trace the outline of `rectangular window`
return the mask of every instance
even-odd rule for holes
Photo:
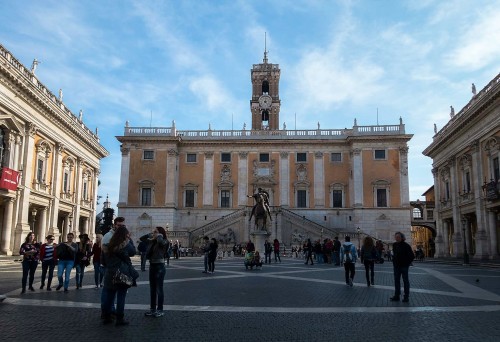
[[[297,190],[297,207],[300,208],[306,208],[307,206],[306,197],[307,194],[306,190]]]
[[[43,182],[44,170],[44,162],[42,159],[38,159],[37,164],[37,178],[36,178],[39,183],[41,183]]]
[[[387,207],[387,190],[385,189],[377,189],[377,207]]]
[[[464,191],[468,193],[469,192],[471,191],[470,173],[470,172],[467,171],[465,175],[465,178]]]
[[[221,162],[231,162],[231,154],[229,153],[221,153]]]
[[[342,190],[333,190],[332,196],[333,195],[332,201],[334,209],[335,208],[341,208],[342,206]]]
[[[340,153],[331,153],[331,161],[334,162],[341,162],[342,160],[342,154]]]
[[[433,220],[433,210],[427,210],[427,219],[429,220]]]
[[[63,186],[63,192],[65,193],[69,191],[69,173],[67,172],[64,173]]]
[[[307,162],[307,154],[305,153],[297,153],[296,156],[296,161],[299,162]]]
[[[230,206],[230,191],[228,190],[221,190],[221,207],[225,208],[229,208]]]
[[[497,157],[493,159],[493,176],[494,180],[498,181],[500,178],[500,173],[499,158]]]
[[[445,199],[447,200],[450,199],[450,190],[449,183],[450,182],[446,181],[445,186],[445,197],[446,195]]]
[[[154,151],[150,150],[144,150],[143,153],[143,159],[146,160],[153,160],[154,158]]]
[[[144,206],[151,206],[151,188],[142,188],[141,193],[141,205]]]
[[[261,153],[259,156],[259,161],[262,162],[269,162],[269,154],[267,153]]]
[[[378,160],[385,160],[386,158],[386,151],[384,150],[375,150],[374,153],[374,158]]]
[[[85,182],[83,184],[82,197],[85,201],[87,198],[87,182]]]
[[[197,159],[197,155],[193,153],[188,153],[186,157],[187,164],[188,163],[196,163]]]
[[[185,193],[185,207],[194,207],[194,190],[186,190]]]

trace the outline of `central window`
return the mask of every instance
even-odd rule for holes
[[[194,207],[194,204],[195,194],[194,190],[189,189],[185,191],[185,207]]]
[[[141,195],[141,205],[144,206],[151,206],[151,188],[142,188]]]
[[[384,150],[375,150],[374,153],[374,159],[379,160],[385,160],[386,158],[386,151]]]
[[[269,157],[269,153],[261,153],[259,156],[259,161],[262,162],[269,162],[270,158]]]
[[[297,162],[307,162],[307,154],[305,153],[298,153],[297,152],[296,157]]]
[[[231,154],[229,153],[221,153],[221,162],[231,162]]]
[[[307,206],[307,191],[305,190],[297,190],[297,207],[300,208],[306,208]]]
[[[221,190],[221,207],[224,208],[229,208],[230,206],[230,191],[228,190]]]
[[[144,150],[143,153],[143,159],[146,160],[153,160],[154,158],[154,151],[152,150]]]
[[[387,190],[385,189],[377,189],[376,193],[377,195],[377,207],[387,207]]]
[[[186,162],[189,163],[196,163],[197,159],[197,155],[194,153],[188,153],[186,156]]]

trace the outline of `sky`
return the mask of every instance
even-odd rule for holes
[[[252,65],[262,62],[266,39],[269,62],[281,66],[280,91],[281,106],[280,128],[285,121],[288,129],[316,129],[318,121],[322,129],[351,128],[356,117],[358,125],[397,125],[401,116],[407,133],[414,135],[409,144],[410,200],[417,200],[433,183],[431,159],[421,153],[432,142],[435,123],[440,130],[450,119],[450,104],[457,112],[471,100],[471,84],[475,84],[478,92],[500,72],[500,0],[358,0],[289,0],[262,1],[230,0],[138,1],[118,0],[56,1],[0,0],[0,43],[29,69],[35,57],[40,63],[36,70],[37,78],[57,96],[59,88],[63,90],[65,104],[76,116],[82,109],[84,125],[94,131],[97,126],[101,143],[111,154],[101,161],[99,196],[109,196],[113,208],[118,201],[121,154],[116,136],[123,135],[126,120],[134,127],[170,127],[175,119],[177,130],[219,130],[242,129],[244,124],[251,126],[250,104],[251,90],[250,71]]]

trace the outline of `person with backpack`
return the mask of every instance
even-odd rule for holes
[[[367,284],[368,287],[374,285],[374,266],[375,262],[378,258],[378,254],[372,238],[368,236],[366,236],[363,241],[363,246],[361,247],[361,251],[360,255],[361,261],[364,265]]]
[[[342,245],[340,251],[340,255],[341,259],[340,262],[344,264],[345,274],[345,280],[347,285],[351,287],[353,286],[353,281],[355,273],[355,265],[357,258],[357,254],[355,246],[350,242],[350,236],[345,236],[345,241]]]
[[[169,247],[169,241],[167,238],[165,229],[162,227],[156,227],[151,234],[147,234],[141,237],[139,241],[145,241],[147,245],[146,259],[150,261],[149,274],[150,296],[150,310],[145,313],[145,316],[150,317],[159,317],[164,316],[163,310],[164,300],[164,292],[163,287],[166,270],[165,267],[165,260]]]

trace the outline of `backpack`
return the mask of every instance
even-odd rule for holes
[[[353,262],[352,249],[351,251],[352,245],[343,245],[344,251],[344,263],[351,263]]]

